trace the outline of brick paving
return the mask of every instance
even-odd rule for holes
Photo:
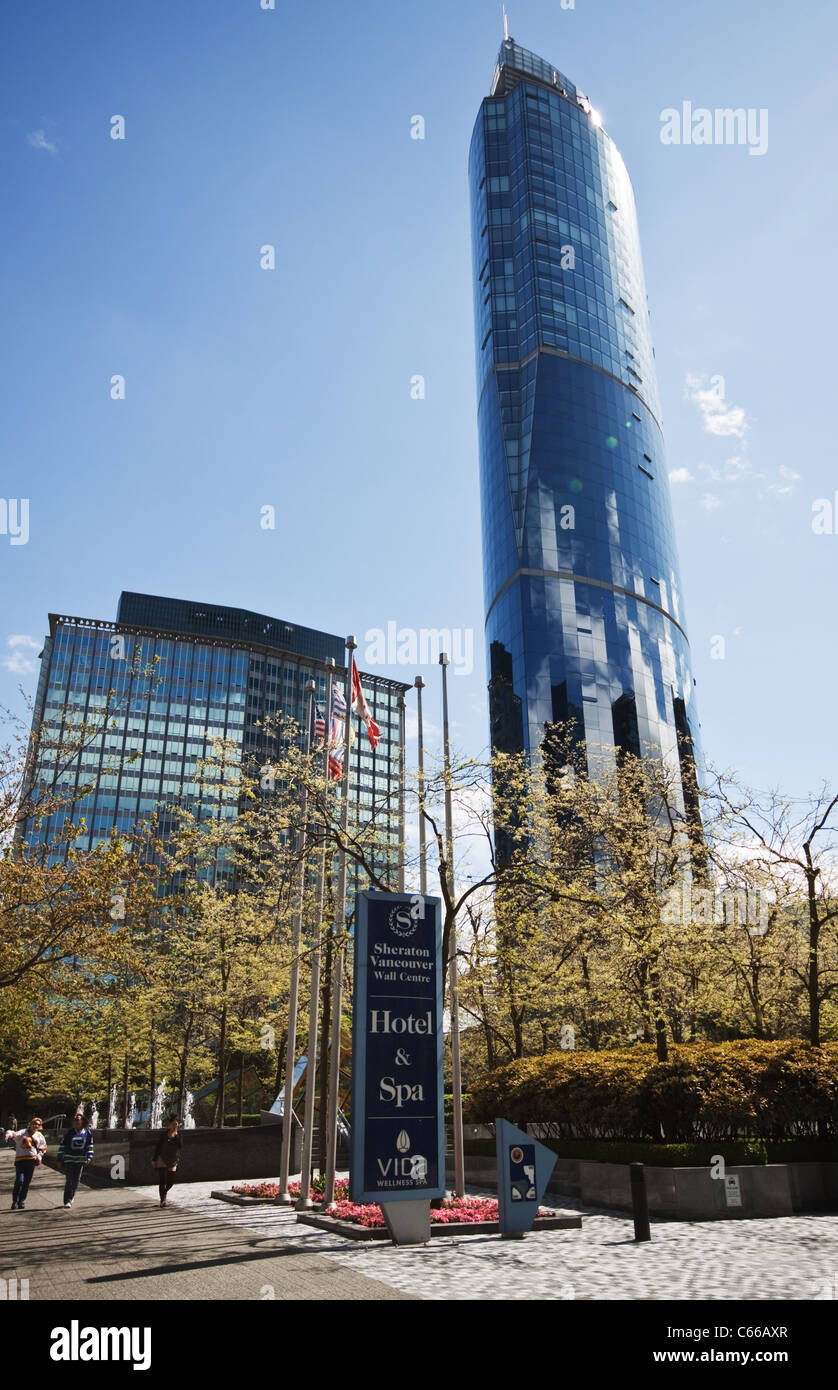
[[[275,1207],[238,1208],[211,1198],[212,1190],[228,1190],[232,1183],[187,1183],[173,1189],[169,1199],[185,1209],[241,1230],[259,1231],[265,1238],[285,1239],[351,1269],[362,1272],[403,1293],[434,1300],[803,1300],[838,1296],[838,1215],[816,1215],[771,1219],[739,1219],[698,1222],[652,1221],[652,1242],[635,1245],[631,1217],[587,1207],[571,1198],[556,1197],[555,1204],[583,1215],[582,1229],[532,1233],[522,1241],[505,1241],[496,1236],[460,1236],[437,1239],[428,1247],[398,1249],[387,1242],[354,1242],[296,1224],[292,1211]]]
[[[167,1210],[159,1209],[156,1188],[80,1188],[73,1210],[63,1211],[61,1176],[44,1167],[35,1175],[25,1213],[9,1212],[13,1156],[0,1152],[0,1187],[6,1194],[0,1212],[0,1276],[29,1279],[29,1299],[92,1300],[134,1299],[459,1300],[810,1300],[838,1296],[838,1215],[697,1222],[652,1221],[652,1243],[634,1245],[630,1217],[585,1207],[566,1197],[556,1201],[583,1214],[583,1229],[536,1233],[521,1241],[503,1241],[495,1236],[456,1236],[416,1249],[398,1249],[387,1243],[357,1243],[298,1224],[292,1211],[275,1207],[237,1208],[209,1197],[212,1190],[232,1187],[230,1182],[182,1183],[172,1189]]]
[[[34,1175],[24,1211],[10,1211],[14,1155],[8,1150],[0,1152],[0,1278],[17,1280],[18,1297],[27,1296],[29,1300],[100,1301],[151,1299],[166,1302],[176,1300],[404,1300],[412,1297],[391,1283],[382,1284],[362,1271],[322,1258],[318,1251],[246,1228],[237,1229],[183,1203],[160,1209],[156,1190],[80,1186],[72,1209],[63,1208],[63,1176],[44,1165]]]

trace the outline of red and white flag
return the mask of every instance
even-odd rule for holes
[[[353,656],[352,683],[352,712],[360,715],[364,722],[369,740],[373,750],[375,750],[380,738],[380,727],[372,716],[363,693],[356,663]]]

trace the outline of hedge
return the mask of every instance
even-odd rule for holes
[[[707,1166],[715,1157],[722,1156],[727,1166],[763,1165],[767,1162],[784,1162],[792,1159],[769,1157],[769,1147],[763,1139],[726,1140],[675,1144],[658,1144],[640,1141],[557,1139],[544,1138],[543,1142],[561,1159],[584,1160],[618,1163],[642,1162],[648,1166],[662,1167]],[[481,1139],[464,1141],[465,1154],[471,1156],[494,1157],[496,1152],[495,1139]],[[810,1148],[820,1148],[815,1141],[807,1141]],[[826,1156],[819,1151],[815,1156],[819,1158]]]
[[[689,1143],[749,1136],[771,1140],[838,1136],[838,1043],[814,1047],[801,1041],[744,1041],[673,1045],[667,1062],[658,1062],[654,1048],[644,1045],[622,1050],[559,1052],[518,1060],[485,1076],[471,1087],[467,1119],[473,1123],[491,1123],[498,1115],[516,1124],[541,1123],[555,1139],[597,1139]]]

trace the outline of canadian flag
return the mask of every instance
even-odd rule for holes
[[[352,683],[352,712],[360,715],[364,722],[369,740],[373,750],[375,750],[380,738],[380,727],[372,716],[363,693],[356,663],[353,656]]]

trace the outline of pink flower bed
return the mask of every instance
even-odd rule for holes
[[[469,1196],[445,1200],[440,1208],[431,1208],[431,1222],[437,1224],[498,1222],[498,1201],[493,1198]],[[366,1227],[379,1228],[385,1225],[380,1207],[376,1204],[363,1205],[354,1203],[349,1199],[348,1180],[342,1179],[335,1182],[335,1200],[327,1210],[329,1216]],[[232,1190],[236,1195],[269,1198],[277,1197],[279,1190],[277,1181],[264,1181],[259,1183],[235,1185]],[[289,1183],[288,1194],[295,1198],[299,1197],[300,1182]],[[313,1185],[310,1191],[311,1201],[316,1202],[322,1198],[322,1191]],[[549,1209],[539,1208],[538,1216],[551,1215]]]
[[[274,1198],[279,1195],[279,1183],[275,1180],[268,1180],[255,1183],[243,1183],[234,1185],[231,1190],[236,1195],[253,1197]],[[338,1179],[335,1183],[335,1197],[342,1199],[348,1197],[348,1179]],[[314,1202],[321,1201],[323,1193],[323,1185],[318,1186],[317,1179],[310,1189],[310,1199]],[[300,1195],[301,1185],[299,1181],[295,1181],[288,1184],[288,1194],[295,1199]]]

